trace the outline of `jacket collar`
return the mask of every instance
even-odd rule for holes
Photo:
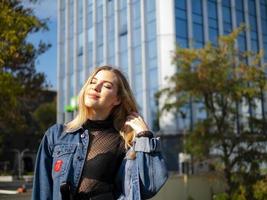
[[[84,126],[80,126],[75,129],[69,130],[68,131],[66,130],[64,131],[65,133],[76,134],[76,133],[82,131],[83,132],[86,130],[82,127]],[[64,124],[64,129],[66,126],[66,124]]]

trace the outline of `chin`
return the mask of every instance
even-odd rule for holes
[[[98,109],[104,107],[97,102],[87,101],[89,102],[85,102],[85,106],[89,108]]]
[[[85,104],[86,107],[93,107],[95,104],[96,103],[90,100],[85,100],[84,104]]]

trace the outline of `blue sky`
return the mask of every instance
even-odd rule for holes
[[[25,1],[24,4],[26,7],[30,7],[33,8],[35,15],[39,17],[41,19],[49,18],[49,24],[48,22],[49,30],[49,31],[32,34],[29,36],[28,40],[34,44],[38,44],[40,40],[41,40],[47,43],[50,43],[52,46],[48,51],[43,54],[37,59],[36,66],[37,71],[45,73],[47,78],[48,83],[52,85],[52,89],[56,90],[56,84],[57,52],[57,0],[39,0],[38,3],[34,4],[30,4]]]

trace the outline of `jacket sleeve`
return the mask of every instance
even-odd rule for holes
[[[160,189],[165,183],[168,177],[168,173],[165,162],[163,158],[161,153],[160,140],[159,138],[152,137],[139,137],[135,139],[134,150],[136,153],[136,162],[138,170],[139,175],[139,179],[140,189],[142,199],[147,199],[153,197]]]
[[[52,198],[53,191],[52,172],[52,156],[50,147],[49,136],[52,132],[51,127],[45,134],[42,140],[38,151],[36,160],[34,177],[32,195],[32,200],[51,200]]]

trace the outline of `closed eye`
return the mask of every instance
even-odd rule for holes
[[[104,85],[105,88],[110,89],[113,87],[109,85]]]

